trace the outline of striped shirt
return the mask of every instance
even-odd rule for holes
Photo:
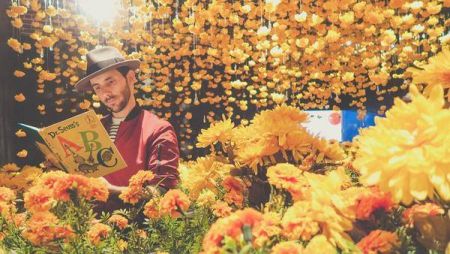
[[[121,118],[118,118],[112,117],[112,123],[109,130],[109,135],[112,141],[115,141],[116,136],[121,122],[125,119],[125,117]]]

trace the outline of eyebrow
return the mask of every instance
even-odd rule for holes
[[[103,80],[105,82],[110,80],[114,78],[111,76],[109,76]],[[91,83],[92,88],[93,87],[97,85],[99,85],[99,83]]]

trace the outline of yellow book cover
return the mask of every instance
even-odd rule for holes
[[[124,160],[103,126],[99,118],[94,111],[91,110],[38,130],[39,135],[45,143],[39,142],[39,138],[35,140],[38,147],[46,156],[50,150],[52,154],[60,163],[60,165],[54,165],[73,174],[81,174],[92,177],[98,177],[103,176],[124,168],[127,166]],[[28,126],[21,124],[22,128]]]

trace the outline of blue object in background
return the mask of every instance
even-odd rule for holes
[[[356,110],[343,110],[341,111],[342,115],[342,126],[341,130],[342,134],[342,141],[352,141],[354,137],[358,135],[359,134],[359,130],[360,128],[364,128],[375,125],[374,118],[375,120],[375,116],[380,116],[375,113],[371,112],[367,112],[367,113],[364,119],[360,120],[357,118],[357,114],[358,115]]]

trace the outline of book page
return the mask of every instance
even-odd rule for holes
[[[92,110],[44,128],[40,130],[40,134],[54,154],[60,159],[62,163],[69,173],[86,175],[92,177],[97,177],[106,175],[126,167],[126,163],[122,157],[106,131],[97,115]]]

